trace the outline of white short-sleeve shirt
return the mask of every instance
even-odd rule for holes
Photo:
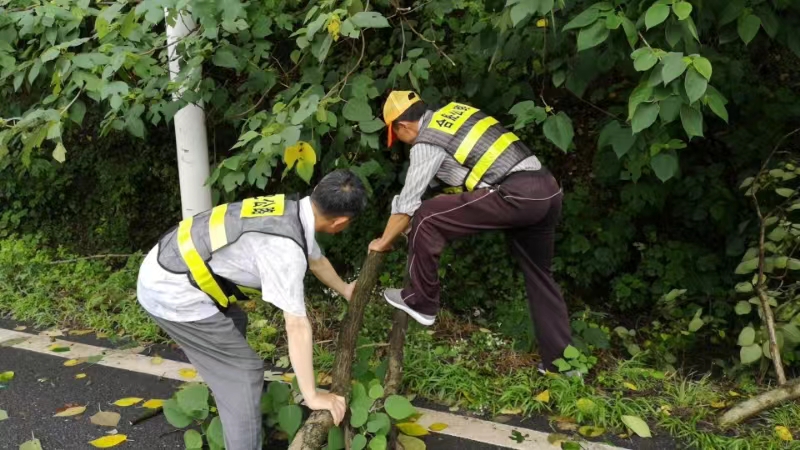
[[[239,285],[261,289],[263,299],[288,313],[298,316],[306,316],[304,296],[304,278],[307,266],[306,256],[298,244],[288,238],[258,233],[246,233],[235,243],[215,253],[209,264],[214,273]],[[211,299],[204,293],[190,284],[187,275],[171,273],[162,268],[157,261],[158,244],[147,255],[140,269],[137,286],[138,301],[146,311],[157,317],[174,322],[185,322],[201,320],[210,317],[219,311]],[[309,260],[322,258],[321,250],[315,238],[315,222],[310,197],[305,197],[299,202],[300,218],[304,228]]]

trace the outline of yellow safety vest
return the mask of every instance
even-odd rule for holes
[[[494,118],[471,106],[454,102],[434,112],[432,118],[420,132],[415,143],[426,143],[442,147],[461,165],[470,170],[461,184],[469,191],[474,190],[481,182],[491,185],[499,184],[512,168],[533,153],[524,145],[514,133],[507,130]]]

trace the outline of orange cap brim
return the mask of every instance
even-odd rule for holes
[[[388,147],[391,148],[394,142],[395,138],[395,132],[394,134],[392,123],[389,123],[387,126],[388,133],[387,142]]]

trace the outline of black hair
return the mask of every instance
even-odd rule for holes
[[[357,175],[349,170],[336,170],[326,175],[316,186],[311,196],[312,202],[326,217],[353,217],[359,214],[365,209],[367,202],[367,195],[365,187]]]
[[[412,105],[401,114],[398,118],[393,121],[393,124],[396,124],[400,122],[416,122],[420,120],[427,111],[428,107],[425,102],[420,100]]]

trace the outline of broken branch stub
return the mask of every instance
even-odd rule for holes
[[[363,264],[353,295],[349,303],[349,307],[338,336],[334,366],[331,373],[332,379],[332,387],[331,392],[347,397],[351,387],[351,372],[356,342],[362,325],[364,312],[373,290],[378,280],[379,271],[384,258],[384,253],[370,252]],[[327,441],[329,429],[334,425],[331,414],[327,411],[314,411],[295,436],[288,450],[317,450],[323,447]]]

